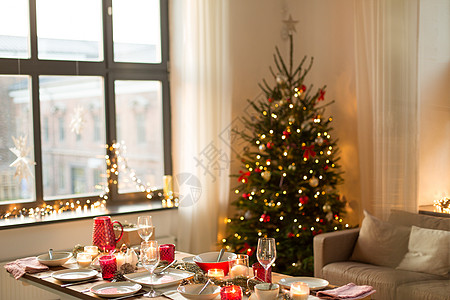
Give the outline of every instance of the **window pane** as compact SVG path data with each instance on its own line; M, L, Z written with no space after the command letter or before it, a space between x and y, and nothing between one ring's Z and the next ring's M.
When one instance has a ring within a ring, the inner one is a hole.
M134 173L141 182L152 187L157 187L161 189L164 172L163 138L162 111L162 86L160 81L115 81L116 107L117 120L120 120L120 131L117 132L118 141L123 142L126 147L126 152L122 154L127 160L129 169L121 169L119 165L119 193L123 193L136 191L136 186L132 178Z
M40 76L39 80L40 88L40 98L41 128L47 128L42 133L43 178L44 186L44 199L66 198L75 196L98 195L106 184L105 141L105 131L103 81L101 77L85 76ZM104 129L99 132L94 130L96 125Z
M35 174L34 163L34 151L30 85L30 80L28 76L12 76L0 75L0 184L0 202L15 200L25 200L32 201L35 197L35 189L34 178Z
M29 58L29 19L28 0L0 0L0 58Z
M154 63L161 63L161 46L160 23L160 13L159 0L113 0L113 32L114 54L114 61L119 62Z
M102 33L102 11L101 0L79 0L75 1L67 0L36 0L37 12L38 57L39 59L64 60L99 61L103 60Z

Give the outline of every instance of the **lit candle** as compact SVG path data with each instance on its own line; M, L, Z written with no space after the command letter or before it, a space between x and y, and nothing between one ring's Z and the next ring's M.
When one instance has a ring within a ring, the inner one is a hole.
M240 286L235 285L231 285L229 286L224 286L222 287L220 292L221 300L242 300L242 290Z
M309 288L308 284L307 284L303 282L295 282L291 284L290 289L290 297L294 300L306 300L308 299L309 291L310 293Z
M224 270L220 269L211 269L209 270L208 271L208 277L212 277L216 279L220 279L224 277Z
M117 268L119 269L125 262L125 255L121 252L114 254L116 258Z
M173 191L172 176L170 175L164 175L163 178L163 192L165 199L172 199L173 197Z
M87 253L78 253L77 256L77 263L80 268L87 268L91 265L92 259L92 258L91 254Z
M230 276L233 277L242 276L247 277L249 273L248 269L249 268L243 265L237 264L238 265L234 265L230 270Z
M96 246L85 246L84 248L84 252L90 254L92 257L92 259L96 257L98 254L98 247Z

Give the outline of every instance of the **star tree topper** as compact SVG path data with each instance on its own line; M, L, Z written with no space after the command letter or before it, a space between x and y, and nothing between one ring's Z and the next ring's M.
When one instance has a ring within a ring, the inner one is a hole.
M289 33L289 35L292 35L295 31L296 33L296 29L295 27L298 22L298 21L293 20L291 15L289 15L289 18L290 19L282 21L286 24L287 29Z
M27 146L27 136L21 136L18 138L12 137L15 147L9 150L14 153L17 157L15 161L9 165L11 167L15 167L16 169L14 177L19 177L20 180L24 179L28 181L28 177L34 177L30 168L31 165L35 165L34 161L27 157L31 149L31 148Z

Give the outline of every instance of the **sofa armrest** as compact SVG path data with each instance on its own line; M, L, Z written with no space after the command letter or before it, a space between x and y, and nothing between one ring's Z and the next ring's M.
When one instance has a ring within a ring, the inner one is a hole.
M325 265L333 262L344 261L348 260L350 257L359 234L359 227L354 229L344 230L320 234L314 237L313 243L314 253L314 276L322 279L322 269Z

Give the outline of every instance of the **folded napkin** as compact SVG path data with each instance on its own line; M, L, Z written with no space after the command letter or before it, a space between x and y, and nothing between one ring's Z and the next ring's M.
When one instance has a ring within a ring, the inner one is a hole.
M36 273L48 270L49 268L45 265L41 264L36 257L26 257L28 258L18 259L12 262L10 262L4 265L7 271L13 275L15 279L19 279L21 277L26 273Z
M361 299L370 295L376 292L372 286L364 285L357 285L353 283L348 284L334 289L322 291L317 292L316 296L322 299L341 299L352 300Z

